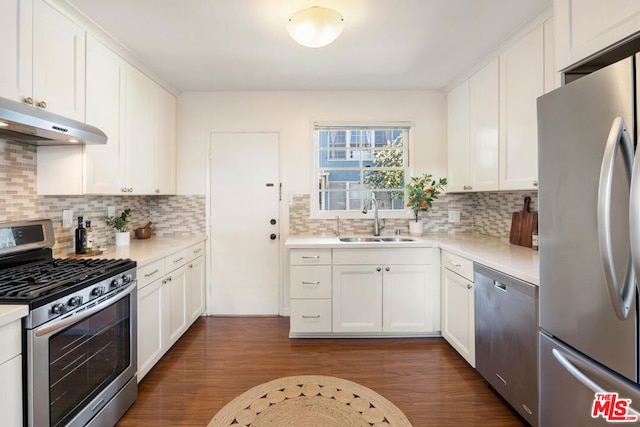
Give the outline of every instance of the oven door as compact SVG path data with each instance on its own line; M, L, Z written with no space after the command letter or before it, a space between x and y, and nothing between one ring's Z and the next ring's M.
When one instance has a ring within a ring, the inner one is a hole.
M61 319L50 322L35 329L27 330L27 387L28 425L33 426L84 426L106 406L117 406L122 410L123 404L109 405L111 399L127 386L128 401L137 397L136 364L136 299L136 282L118 292L108 294L94 306L74 312ZM136 391L132 394L132 378ZM124 412L131 405L132 401L124 407Z

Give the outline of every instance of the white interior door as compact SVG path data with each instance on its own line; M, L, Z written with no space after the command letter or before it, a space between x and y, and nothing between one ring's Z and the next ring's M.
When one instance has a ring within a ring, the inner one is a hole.
M212 285L210 306L212 314L233 315L268 315L279 314L279 194L278 133L211 133L210 209L211 217L211 267Z

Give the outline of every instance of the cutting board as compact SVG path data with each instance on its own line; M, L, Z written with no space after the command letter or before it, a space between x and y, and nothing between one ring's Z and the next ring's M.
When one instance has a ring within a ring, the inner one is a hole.
M538 222L538 212L529 212L531 198L528 196L524 198L524 206L522 211L517 212L513 212L510 234L510 243L517 245L532 248L532 233L533 229L537 228Z

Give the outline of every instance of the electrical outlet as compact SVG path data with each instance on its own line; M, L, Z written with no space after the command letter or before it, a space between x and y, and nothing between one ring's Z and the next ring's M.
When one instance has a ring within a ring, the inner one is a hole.
M73 226L73 210L69 209L67 210L63 210L62 215L62 224L63 228L69 228Z
M113 206L108 206L107 211L107 215L108 217L112 217L115 216L115 207Z
M460 221L460 211L454 210L449 210L448 213L448 222L453 223L459 223Z

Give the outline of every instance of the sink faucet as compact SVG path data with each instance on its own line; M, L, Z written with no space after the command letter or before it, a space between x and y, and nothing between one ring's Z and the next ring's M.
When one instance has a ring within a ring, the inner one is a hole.
M378 213L378 202L373 196L366 201L362 210L362 213L365 214L367 213L370 205L372 204L374 208L374 213L373 236L380 236L380 231L384 228L385 224L385 219L382 220L382 226L380 223Z

